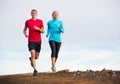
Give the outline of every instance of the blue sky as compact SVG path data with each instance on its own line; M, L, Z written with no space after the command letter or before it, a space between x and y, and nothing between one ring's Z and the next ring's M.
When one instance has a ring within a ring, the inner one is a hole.
M25 21L26 20L30 18L31 18L30 13L31 9L35 8L36 9L37 9L39 13L38 18L40 18L43 20L45 27L45 31L47 27L47 21L52 20L51 15L52 11L57 10L58 10L60 14L60 18L63 22L65 27L65 32L62 36L63 41L59 59L57 64L58 68L58 70L66 68L68 68L73 71L74 70L81 69L79 70L93 69L95 70L104 68L120 70L120 32L120 1L118 0L58 0L60 1L52 0L19 0L21 1L13 0L1 0L0 3L0 11L1 9L0 18L1 18L0 23L0 30L1 28L0 35L0 75L5 74L24 73L31 72L32 68L30 67L28 57L30 56L27 47L27 40L22 33ZM44 33L42 36L43 39L41 55L40 59L38 61L38 69L43 72L46 71L50 71L51 64L50 59L50 49L48 43L48 39L46 38Z

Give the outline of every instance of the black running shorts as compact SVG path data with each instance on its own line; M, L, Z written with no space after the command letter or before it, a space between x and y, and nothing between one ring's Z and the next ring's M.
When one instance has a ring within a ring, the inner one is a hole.
M41 48L41 42L28 42L28 47L29 51L34 50L37 52L40 52Z

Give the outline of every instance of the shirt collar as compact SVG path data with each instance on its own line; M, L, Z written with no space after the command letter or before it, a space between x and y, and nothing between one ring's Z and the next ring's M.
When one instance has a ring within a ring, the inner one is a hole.
M59 19L53 19L55 21Z

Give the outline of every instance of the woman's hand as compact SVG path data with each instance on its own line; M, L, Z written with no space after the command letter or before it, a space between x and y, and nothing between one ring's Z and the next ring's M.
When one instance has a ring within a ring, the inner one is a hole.
M60 25L58 25L58 28L60 28Z
M48 38L48 35L46 35L46 38Z

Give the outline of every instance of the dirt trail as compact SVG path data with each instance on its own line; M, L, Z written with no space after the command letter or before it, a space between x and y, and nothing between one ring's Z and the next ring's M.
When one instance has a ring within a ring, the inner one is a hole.
M120 71L116 71L108 70L103 69L102 71L94 71L90 70L84 71L78 71L74 72L62 71L55 73L39 73L38 76L32 76L32 74L24 74L12 75L4 76L0 76L0 84L120 84Z

